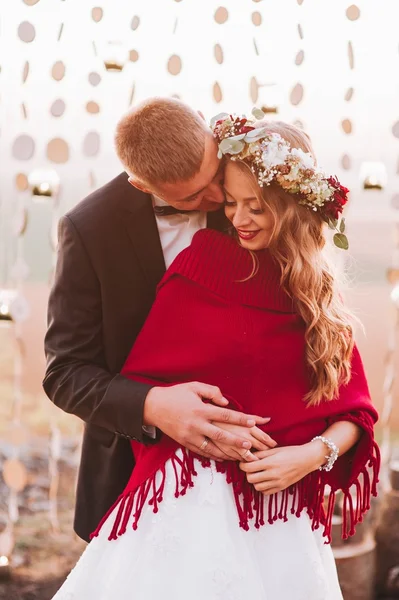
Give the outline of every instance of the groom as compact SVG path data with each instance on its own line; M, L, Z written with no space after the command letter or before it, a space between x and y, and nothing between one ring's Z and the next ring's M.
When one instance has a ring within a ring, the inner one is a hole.
M153 303L157 284L178 253L189 245L195 232L204 227L222 229L224 224L222 180L223 175L215 140L205 122L196 112L177 100L157 98L142 103L122 119L117 127L116 150L126 171L86 198L60 220L58 260L48 308L48 329L45 340L47 367L43 384L45 392L58 407L86 421L78 483L74 531L85 541L124 488L132 471L133 459L129 439L152 445L163 432L192 451L214 459L237 459L248 451L250 445L243 437L246 428L266 421L229 410L219 389L197 381L166 388L152 387L123 378L119 373Z

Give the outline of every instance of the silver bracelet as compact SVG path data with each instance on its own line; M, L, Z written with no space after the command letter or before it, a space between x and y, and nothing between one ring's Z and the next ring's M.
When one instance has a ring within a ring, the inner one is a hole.
M319 467L319 470L331 471L335 463L339 456L339 449L334 442L323 436L316 436L311 440L312 442L318 440L322 441L330 450L330 454L325 456L327 463Z

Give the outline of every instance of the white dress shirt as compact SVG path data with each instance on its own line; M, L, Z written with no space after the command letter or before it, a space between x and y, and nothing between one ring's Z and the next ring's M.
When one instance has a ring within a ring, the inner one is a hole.
M194 211L191 213L178 214L167 216L156 216L156 220L165 262L166 268L170 266L178 254L190 245L193 237L197 231L206 228L207 222L207 214L204 212ZM143 431L150 437L155 439L156 435L155 427L143 425ZM153 197L153 203L157 206L169 206L166 202L154 196Z
M170 266L178 254L190 245L193 237L197 231L206 228L207 222L207 215L205 212L193 211L192 213L178 214L167 216L156 216L156 220L165 262L166 268ZM169 206L166 202L154 196L153 197L154 206Z

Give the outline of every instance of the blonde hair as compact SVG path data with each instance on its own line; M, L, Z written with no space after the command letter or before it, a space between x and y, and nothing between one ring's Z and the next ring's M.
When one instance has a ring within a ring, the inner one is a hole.
M276 184L260 188L246 163L237 160L237 165L251 175L257 195L274 217L274 226L269 245L269 249L282 269L281 284L294 301L297 309L305 324L306 359L310 373L310 390L304 399L311 405L316 405L325 400L331 400L337 397L339 386L349 382L351 375L351 359L354 343L354 317L342 302L333 267L323 251L325 245L324 224L319 214L300 206L295 198ZM292 148L299 148L314 155L309 137L302 131L291 125L280 122L261 122L272 133L278 133L289 142Z
M204 156L206 135L211 133L205 122L198 113L177 99L169 98L149 98L126 114L119 122L117 126L115 140L117 154L128 173L144 184L173 183L190 180L200 169Z

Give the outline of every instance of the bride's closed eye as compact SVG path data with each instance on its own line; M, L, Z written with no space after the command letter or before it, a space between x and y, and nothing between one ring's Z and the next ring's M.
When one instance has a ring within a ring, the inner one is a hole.
M260 208L250 208L249 211L250 213L255 215L259 215L264 213L264 210ZM227 207L232 207L236 206L236 202L234 201L229 200L225 199L224 204Z

